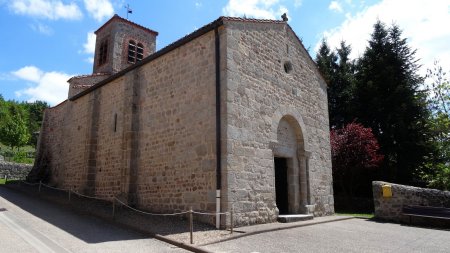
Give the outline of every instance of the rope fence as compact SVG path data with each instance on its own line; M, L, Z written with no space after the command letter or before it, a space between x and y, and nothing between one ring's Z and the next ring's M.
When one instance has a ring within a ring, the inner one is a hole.
M24 183L25 185L34 186L38 185L38 191L40 195L42 189L40 188L45 187L50 189L64 191L68 193L69 203L71 200L71 195L72 193L78 196L90 199L98 200L112 203L112 218L115 219L116 209L116 202L127 208L131 210L145 215L158 216L171 216L184 215L188 214L189 218L190 242L193 245L193 214L212 216L221 215L230 215L230 232L232 235L234 226L233 217L233 210L230 212L213 212L213 213L194 211L191 206L188 211L185 211L173 213L152 213L140 210L132 207L125 203L115 196L111 199L107 199L91 196L85 195L73 190L69 189L65 189L52 186L45 184L40 181L39 183L30 183L20 179L19 184Z
M151 213L139 210L134 208L130 206L129 206L120 200L118 198L114 197L114 200L118 201L120 203L124 206L132 210L143 214L157 216L168 216L181 215L189 213L189 211L175 213L165 214L155 213Z

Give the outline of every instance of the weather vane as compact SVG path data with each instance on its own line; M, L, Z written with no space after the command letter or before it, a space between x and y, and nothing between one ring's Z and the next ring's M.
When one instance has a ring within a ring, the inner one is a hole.
M132 10L129 5L128 3L125 7L127 11L126 16L127 20L128 18L128 14L132 14Z

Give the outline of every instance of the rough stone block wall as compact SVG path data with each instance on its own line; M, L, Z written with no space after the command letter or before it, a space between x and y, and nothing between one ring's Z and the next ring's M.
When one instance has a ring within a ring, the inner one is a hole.
M124 162L126 153L124 153L123 144L125 136L124 129L129 123L124 118L124 107L127 106L124 101L124 92L128 85L125 83L123 78L119 78L108 84L108 87L102 87L97 99L99 100L97 115L97 138L95 158L95 166L94 170L95 176L95 195L104 198L109 199L122 193L128 191L124 187L126 180L123 174Z
M51 174L51 178L39 178L39 180L43 180L58 181L60 172L58 168L61 163L60 157L62 153L63 137L63 130L62 128L68 102L64 100L64 102L52 108L49 108L45 110L38 143L37 158L35 164L39 170L48 170L48 173L44 173L47 175Z
M387 182L376 181L372 182L375 213L375 218L397 222L409 222L409 217L401 215L403 205L410 205L429 206L450 208L450 191L441 191L434 189L429 189L389 183ZM391 185L392 197L383 197L382 190L382 185Z
M67 101L56 107L47 110L42 137L42 151L47 152L50 161L51 173L51 183L63 188L70 188L87 194L105 198L121 196L137 207L153 211L166 212L190 209L215 211L215 96L214 33L211 32L174 50L159 58L127 73L123 76L73 101Z
M5 176L9 179L25 179L28 174L31 170L33 165L25 164L14 163L10 162L0 161L0 178L5 178Z
M139 202L142 206L158 211L188 210L191 205L196 210L215 211L215 191L216 183L215 171L216 167L215 138L215 77L214 32L212 31L180 47L145 65L136 74L135 79L142 80L139 86L138 110L140 111L138 129L139 129L137 185Z
M37 162L45 162L42 165L50 168L50 175L49 182L59 187L81 191L85 191L87 177L86 166L86 146L88 142L88 137L87 133L89 118L89 104L87 96L75 101L66 101L53 108L50 108L45 111L45 118L42 127L38 150L38 156L44 157Z
M227 208L233 207L236 213L235 222L242 225L274 221L278 215L275 202L274 153L271 143L277 142L277 129L282 116L295 115L301 125L305 150L310 152L309 163L309 176L310 204L315 205L314 216L328 215L334 213L334 204L332 186L331 161L326 86L312 61L291 28L283 23L272 23L230 22L225 24L227 29L226 38L227 47L226 60L226 134L227 170L226 186ZM287 74L283 68L288 61L293 69ZM303 190L308 190L302 184Z

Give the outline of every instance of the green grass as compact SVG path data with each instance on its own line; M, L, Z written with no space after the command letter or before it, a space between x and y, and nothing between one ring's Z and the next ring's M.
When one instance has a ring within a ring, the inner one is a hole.
M10 184L11 183L21 181L17 179L9 179L8 178L7 183L4 178L1 178L0 181L0 185Z
M336 215L343 216L351 216L361 218L365 218L369 219L374 218L374 214L372 213L346 213L338 212L340 213L336 213Z
M34 160L34 156L33 158L29 157L24 157L26 156L19 158L13 156L17 153L17 148L13 149L12 151L10 147L3 145L5 144L0 143L0 155L4 156L4 160L10 162L17 162L22 163L33 164ZM21 153L24 153L35 152L35 148L32 146L24 146L19 149Z
M21 146L20 151L26 152L30 152L35 151L35 148L32 146L28 145L23 147L22 148ZM0 142L0 150L4 151L5 150L11 151L9 150L11 150L9 146L7 146ZM18 150L15 147L14 151Z

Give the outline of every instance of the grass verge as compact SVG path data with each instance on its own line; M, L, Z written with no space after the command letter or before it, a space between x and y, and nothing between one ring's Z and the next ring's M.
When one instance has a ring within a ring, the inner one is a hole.
M359 218L365 218L369 219L374 218L374 214L372 213L348 213L338 212L340 213L336 213L336 215L343 216L351 216Z

